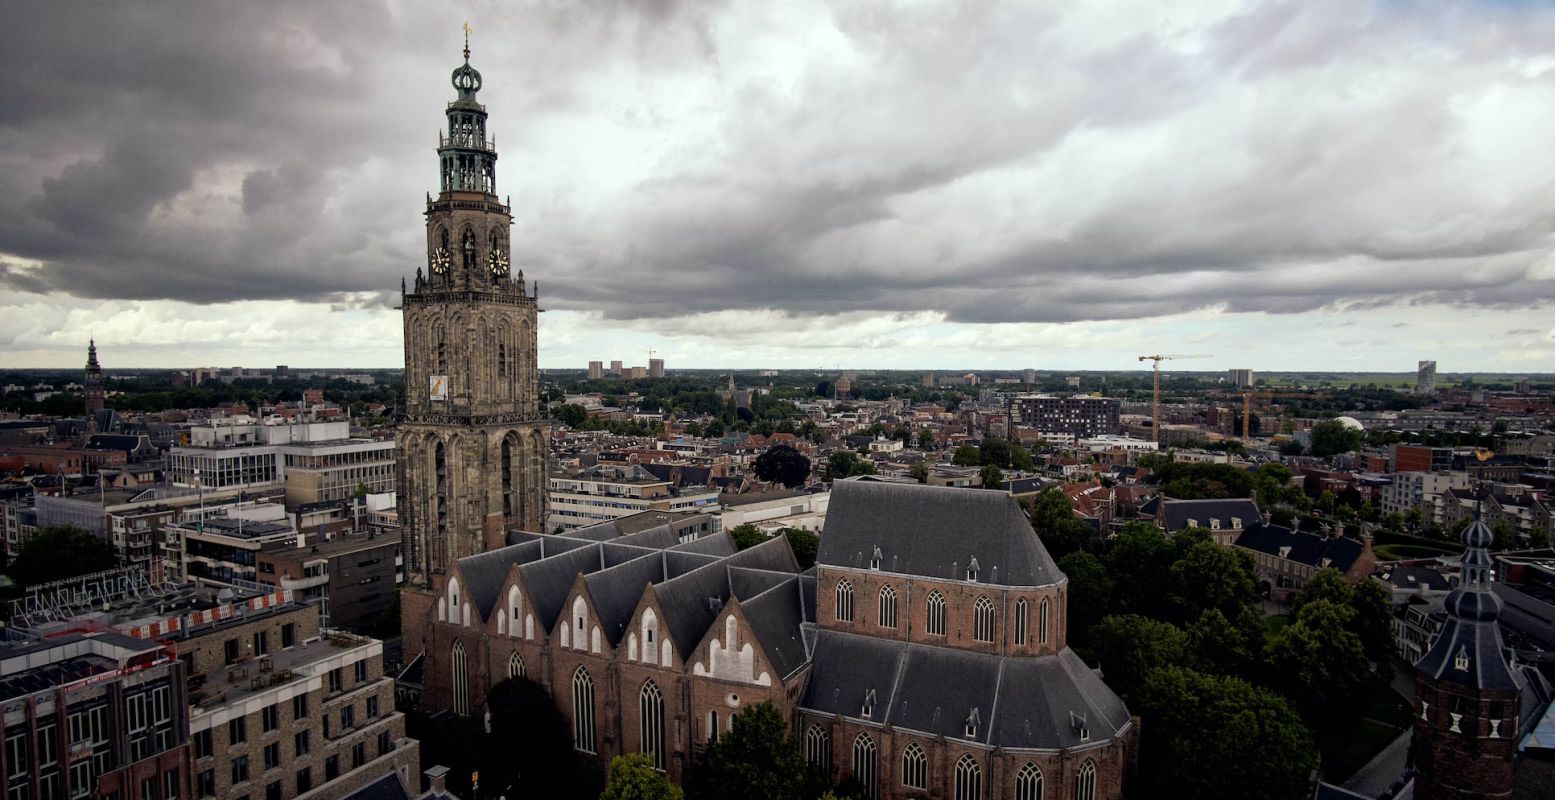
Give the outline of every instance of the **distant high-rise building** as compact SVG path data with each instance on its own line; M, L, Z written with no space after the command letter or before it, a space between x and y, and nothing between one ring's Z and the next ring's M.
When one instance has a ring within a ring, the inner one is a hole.
M648 377L648 372L647 368L640 366L633 366L622 371L622 377L629 379L640 379Z
M849 396L853 385L852 379L847 375L843 375L837 379L834 385L834 393L836 397L841 398Z
M965 385L972 386L977 386L980 381L979 377L974 373L969 372L964 375L962 380Z
M1028 368L1023 370L1023 382L1026 384L1034 384L1036 379L1036 369Z
M648 377L653 378L661 378L665 377L664 360L659 358L653 358L649 360L648 373Z
M594 360L588 363L588 378L593 379L598 379L603 377L603 361Z
M1010 403L1010 418L1013 424L1033 428L1040 433L1065 434L1083 438L1119 433L1121 402L1115 398L1079 396L1071 397L1023 396L1012 399Z
M1422 360L1418 362L1417 375L1416 394L1433 394L1436 390L1436 362L1432 360Z
M1227 380L1233 384L1236 388L1250 388L1253 384L1253 369L1229 369L1227 372Z
M95 339L90 341L83 383L83 391L85 402L85 413L90 418L104 408L105 392L102 372L97 357Z
M934 372L927 372L923 374L921 383L923 387L934 387L936 382L936 377Z
M279 378L288 378L290 373L288 365L277 365L274 371L274 377Z
M618 377L623 374L623 362L619 360L612 360L610 363L610 372Z

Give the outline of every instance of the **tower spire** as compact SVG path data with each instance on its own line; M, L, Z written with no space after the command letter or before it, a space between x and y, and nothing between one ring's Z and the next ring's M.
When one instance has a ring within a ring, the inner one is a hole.
M468 63L470 57L469 36L472 31L472 29L468 21L465 21L463 25L464 37L464 45L463 54L465 62Z

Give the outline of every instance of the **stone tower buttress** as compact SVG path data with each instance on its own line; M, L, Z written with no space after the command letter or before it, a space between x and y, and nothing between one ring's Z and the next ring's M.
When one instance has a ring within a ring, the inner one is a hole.
M426 205L426 268L402 294L406 392L404 412L396 433L399 460L399 505L407 579L412 588L433 589L454 560L505 545L507 528L542 531L544 517L547 420L539 404L536 337L537 297L522 277L509 272L511 211L496 195L496 148L487 126L487 109L476 100L482 77L470 64L468 47L464 63L452 73L457 97L446 106L447 130L439 136L440 191Z

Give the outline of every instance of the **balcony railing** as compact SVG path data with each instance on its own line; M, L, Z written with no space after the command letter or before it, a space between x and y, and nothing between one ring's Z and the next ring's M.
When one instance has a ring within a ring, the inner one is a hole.
M453 147L480 150L495 153L495 136L480 137L475 135L457 134L450 136L439 134L439 149Z

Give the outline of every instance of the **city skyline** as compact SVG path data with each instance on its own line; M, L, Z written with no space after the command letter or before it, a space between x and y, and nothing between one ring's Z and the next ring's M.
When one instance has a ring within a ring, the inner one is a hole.
M652 348L673 368L1136 369L1140 352L1214 353L1191 369L1410 371L1418 359L1437 359L1444 372L1551 372L1555 351L1547 308L1555 293L1552 200L1539 180L1555 163L1537 132L1549 126L1552 62L1540 49L1555 27L1551 10L1501 2L1445 7L1327 2L1131 9L792 7L782 16L756 5L658 4L628 9L466 6L503 163L498 193L514 206L513 264L538 282L546 317L538 343L541 368L572 367ZM0 341L11 367L74 367L94 334L107 370L220 364L397 366L401 349L394 288L424 260L413 210L437 178L427 153L461 35L446 11L392 3L379 8L197 9L56 4L24 7L0 39L6 169L0 172Z

